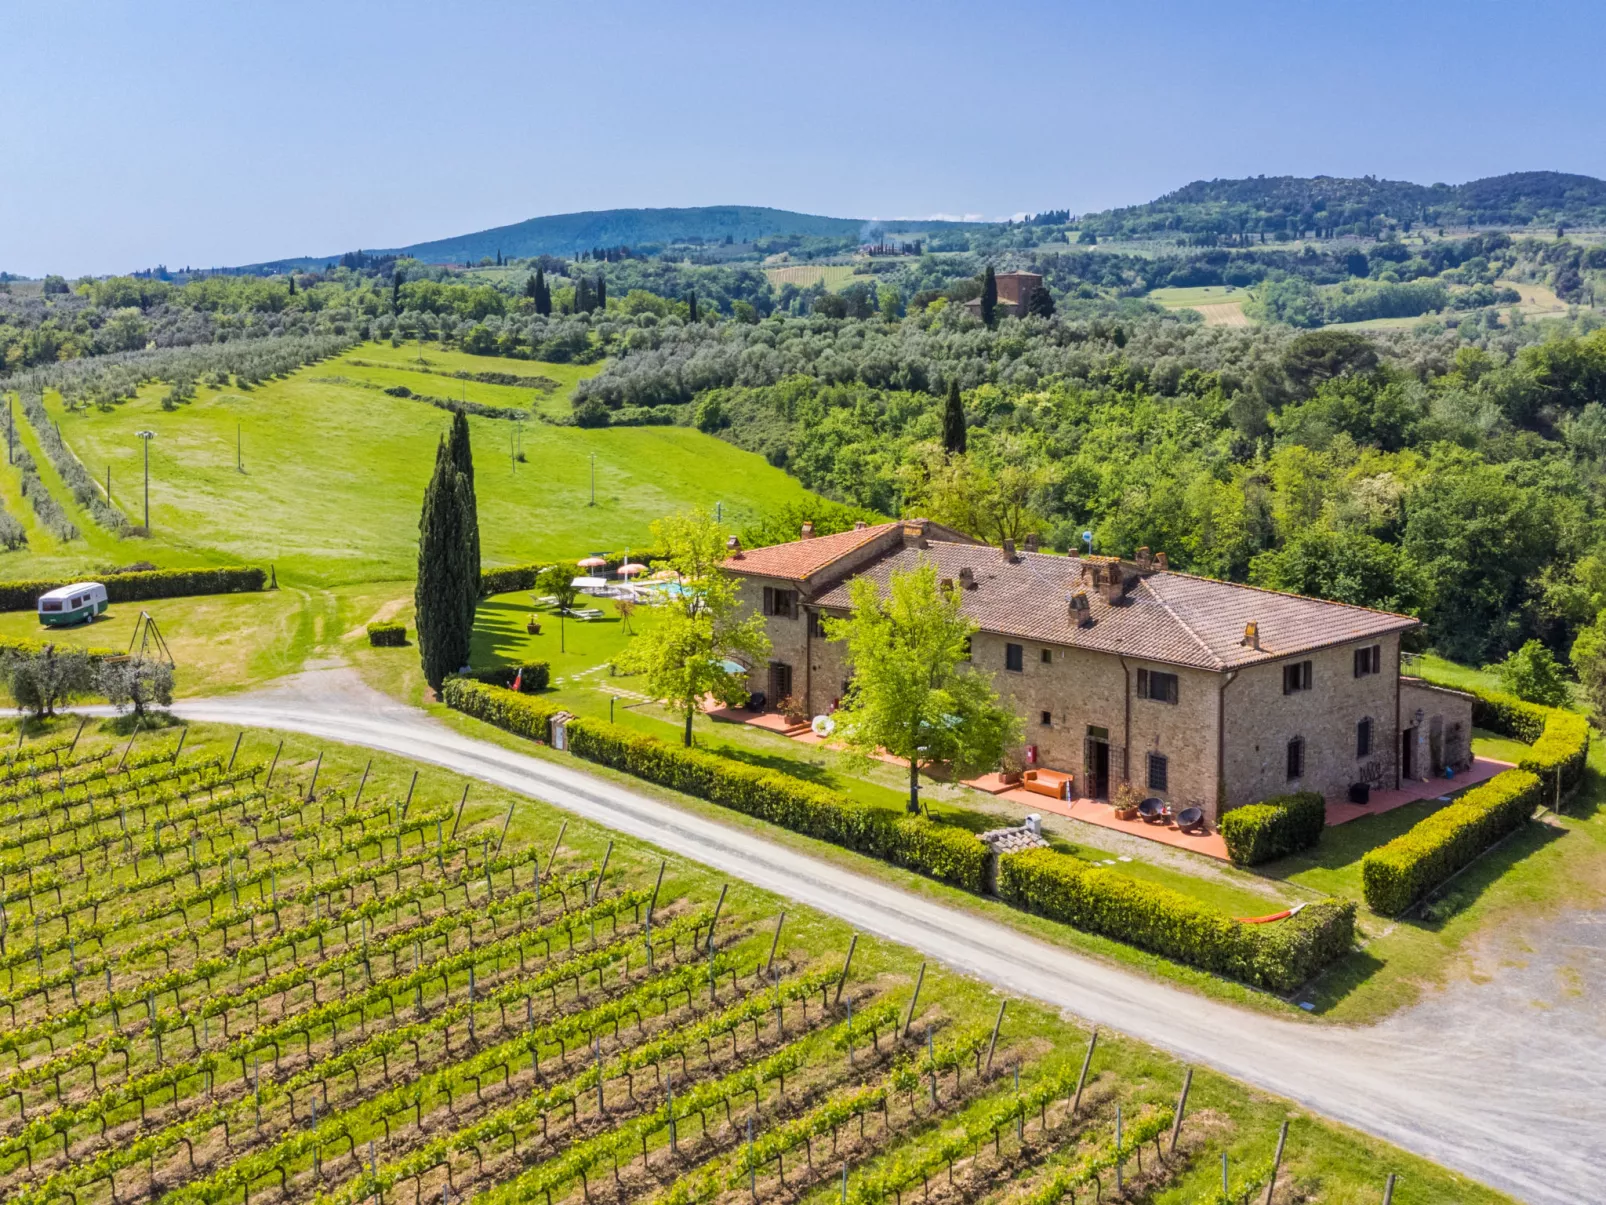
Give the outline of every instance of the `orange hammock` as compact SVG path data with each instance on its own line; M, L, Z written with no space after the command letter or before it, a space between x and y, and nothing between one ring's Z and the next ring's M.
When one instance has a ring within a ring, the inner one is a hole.
M1251 924L1261 924L1274 922L1289 918L1295 915L1305 907L1304 902L1287 909L1276 913L1258 917L1248 918L1236 918L1240 923Z

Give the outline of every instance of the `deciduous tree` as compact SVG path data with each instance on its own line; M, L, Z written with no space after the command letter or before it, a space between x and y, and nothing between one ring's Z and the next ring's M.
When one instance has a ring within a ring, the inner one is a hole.
M977 627L962 612L957 592L940 589L935 566L926 560L910 571L892 574L884 597L872 578L858 577L850 584L851 614L847 619L825 621L828 639L844 642L853 677L842 706L835 714L837 735L862 759L883 751L909 763L909 812L919 812L919 768L937 762L951 762L956 776L969 776L995 767L1009 746L1019 740L1020 722L999 700L989 681L969 665L969 641Z
M656 565L673 571L678 590L667 606L660 608L652 625L634 637L616 662L621 671L644 674L643 692L684 717L683 744L692 744L693 720L708 695L731 707L747 701L746 671L731 668L744 663L755 666L767 660L770 646L760 615L742 616L737 581L721 568L725 555L726 532L705 510L675 515L653 524L654 542L667 553Z

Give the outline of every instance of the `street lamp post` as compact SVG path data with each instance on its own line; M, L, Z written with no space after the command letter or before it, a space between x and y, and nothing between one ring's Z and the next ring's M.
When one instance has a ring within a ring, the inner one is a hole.
M149 442L155 436L155 432L151 430L141 430L136 433L143 443L144 481L144 526L147 534L151 531L149 504Z

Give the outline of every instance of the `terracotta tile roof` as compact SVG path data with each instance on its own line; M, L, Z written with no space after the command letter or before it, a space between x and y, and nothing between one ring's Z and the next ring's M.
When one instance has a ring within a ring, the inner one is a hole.
M893 571L908 571L922 555L934 563L941 578L959 581L961 568L972 569L976 585L962 593L963 609L985 632L1136 658L1218 671L1417 626L1410 617L1167 571L1153 573L1134 584L1119 604L1112 604L1083 578L1080 558L1021 552L1016 562L1005 562L998 548L933 541L923 550L898 546L860 572L884 587ZM813 600L824 607L845 610L849 604L845 578ZM1068 597L1079 590L1087 594L1092 626L1079 626L1069 614ZM1242 644L1247 622L1258 623L1259 649Z
M900 522L894 521L858 529L744 551L740 556L727 559L724 568L736 572L801 581L806 579L839 558L901 526Z

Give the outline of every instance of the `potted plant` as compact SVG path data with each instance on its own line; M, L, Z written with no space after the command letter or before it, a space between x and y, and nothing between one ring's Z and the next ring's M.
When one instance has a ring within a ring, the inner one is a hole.
M1112 802L1116 818L1122 820L1136 820L1139 816L1139 807L1144 797L1143 792L1131 783L1122 783L1115 791Z
M795 726L808 722L809 718L806 705L802 699L794 695L789 695L780 701L778 708L788 724Z
M1000 764L1000 781L1005 784L1012 785L1018 784L1021 780L1024 767L1024 761L1019 750L1011 749L1004 754Z
M535 635L539 635L541 631L541 624L533 613L527 618L526 629L528 634Z

